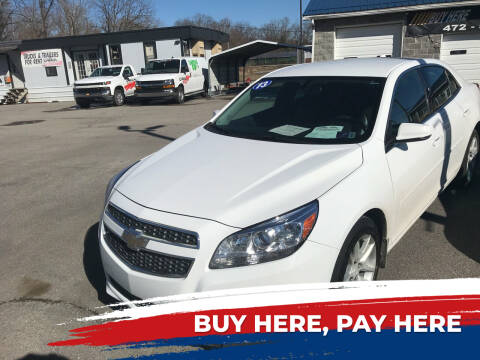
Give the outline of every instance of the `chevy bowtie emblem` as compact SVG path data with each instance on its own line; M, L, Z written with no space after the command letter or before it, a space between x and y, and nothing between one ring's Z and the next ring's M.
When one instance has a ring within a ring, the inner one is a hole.
M147 244L148 244L149 240L144 238L142 232L137 230L133 228L129 228L123 231L122 237L129 249L136 251L138 251L146 248Z

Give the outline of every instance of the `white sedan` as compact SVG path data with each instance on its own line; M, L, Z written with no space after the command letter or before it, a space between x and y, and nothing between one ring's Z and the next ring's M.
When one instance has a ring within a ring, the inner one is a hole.
M465 185L471 182L477 158L479 142L480 94L476 86L463 80L453 69L435 60L379 59L354 59L294 66L273 72L248 88L203 126L193 130L164 148L121 172L108 185L99 234L102 259L107 278L107 293L120 300L135 299L219 289L294 283L375 280L379 267L384 266L386 255L443 190L456 178Z

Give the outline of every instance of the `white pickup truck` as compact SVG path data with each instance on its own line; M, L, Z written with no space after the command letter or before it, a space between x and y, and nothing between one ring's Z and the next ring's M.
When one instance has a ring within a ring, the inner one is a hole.
M103 66L95 69L90 76L75 82L73 91L75 100L78 106L82 108L88 108L92 102L111 102L116 106L120 106L124 104L126 98L134 95L135 89L135 78L136 74L132 65L114 65L112 66Z
M174 98L179 105L184 102L185 96L189 96L199 94L206 96L208 92L208 66L206 60L200 57L180 57L182 58L160 59L152 60L147 64L146 68L142 68L142 75L136 79L135 97L142 103L146 103L153 99L164 98Z

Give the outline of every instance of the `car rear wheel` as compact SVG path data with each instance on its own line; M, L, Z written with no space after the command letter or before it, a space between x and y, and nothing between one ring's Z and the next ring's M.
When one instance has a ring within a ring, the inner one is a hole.
M183 86L179 86L177 90L176 102L179 104L180 104L184 103L185 99L184 89Z
M480 137L476 129L474 131L469 142L462 166L462 172L461 170L462 178L462 182L464 186L469 186L472 182L476 172L478 163L478 156L480 144Z
M367 217L362 217L355 225L347 237L338 257L332 277L332 282L359 281L371 281L376 280L378 274L380 255L380 234L373 220Z
M120 89L116 89L114 93L114 97L113 102L115 106L122 106L125 102L125 97L124 92Z

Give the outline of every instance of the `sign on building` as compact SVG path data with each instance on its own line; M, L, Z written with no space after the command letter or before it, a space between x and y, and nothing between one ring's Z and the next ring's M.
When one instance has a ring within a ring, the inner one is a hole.
M24 51L21 52L21 58L23 67L54 67L63 66L63 58L61 49L44 49L46 50Z

